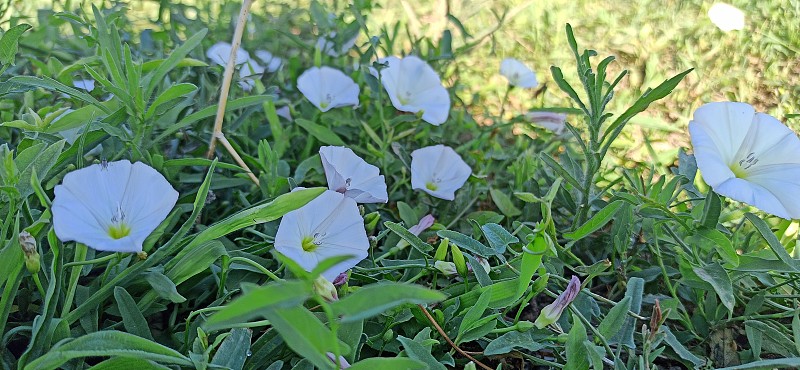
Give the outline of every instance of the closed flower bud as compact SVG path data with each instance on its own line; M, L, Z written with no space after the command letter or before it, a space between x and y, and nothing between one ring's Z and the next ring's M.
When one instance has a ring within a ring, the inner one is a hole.
M580 291L581 282L577 277L573 275L567 287L561 295L552 303L543 308L539 316L534 323L535 326L540 329L552 324L558 320L563 312L568 306L577 296Z
M448 238L444 238L440 243L435 253L434 260L439 261L443 261L446 257L449 245L449 240Z
M519 321L517 324L517 330L520 332L525 332L533 328L535 325L529 321Z
M336 289L334 285L323 276L319 276L313 283L313 287L314 291L324 299L329 302L338 301L338 294Z
M467 276L468 271L465 259L461 251L456 245L451 245L451 253L454 263L459 275L463 276Z
M19 235L18 240L24 254L26 269L33 274L37 273L40 269L40 256L37 249L35 238L31 234L26 231L22 231Z
M364 216L365 223L365 227L368 234L371 234L375 229L379 220L380 220L380 216L378 212L376 211L375 211Z

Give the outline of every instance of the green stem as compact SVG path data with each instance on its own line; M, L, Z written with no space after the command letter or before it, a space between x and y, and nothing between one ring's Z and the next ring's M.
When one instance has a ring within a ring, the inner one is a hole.
M267 269L256 262L246 258L242 257L234 257L229 260L232 265L235 262L242 262L256 268L265 275L266 275L271 279L277 281L283 281L283 279L277 276L273 273Z
M76 261L65 264L64 268L87 265L92 265L108 261L118 257L118 253L111 253L111 254L101 257L89 260ZM77 253L76 256L77 258Z
M41 297L45 297L45 291L41 282L38 272L32 274L33 279Z
M74 259L70 273L70 277L68 281L67 291L64 303L62 307L61 317L67 316L72 306L77 286L77 282L82 269L81 262L84 261L87 254L88 248L87 246L81 243L76 243ZM112 254L109 256L113 256L116 254Z

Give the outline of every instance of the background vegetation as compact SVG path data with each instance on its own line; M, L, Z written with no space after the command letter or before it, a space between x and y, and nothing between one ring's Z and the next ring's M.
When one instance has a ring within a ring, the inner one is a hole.
M701 181L690 153L686 128L693 111L706 101L745 101L796 128L799 104L800 1L733 2L748 15L745 31L722 33L705 16L711 3L699 1L410 1L254 2L242 47L267 50L286 60L279 72L264 75L252 93L233 87L224 132L262 182L256 187L222 150L219 163L204 160L223 68L206 65L205 50L217 41L230 41L240 2L9 2L1 6L4 31L23 22L34 26L19 39L19 51L0 77L0 134L3 194L0 260L2 368L164 368L333 368L323 355L333 351L366 368L371 357L410 358L413 362L384 363L382 368L466 367L470 356L492 368L740 368L792 367L800 364L800 322L797 305L797 221L783 221L742 204L718 198ZM388 176L390 203L364 207L374 250L340 290L343 304L329 304L307 289L311 280L270 253L281 204L299 205L298 200L279 197L295 185L325 186L317 154L319 145L345 143ZM176 210L148 242L150 257L100 253L57 241L50 231L47 203L64 174L101 158L143 160L163 172L182 195ZM379 55L420 54L440 73L454 103L449 122L437 128L395 113L366 69ZM407 163L411 150L438 143L453 146L472 167L473 176L451 204L410 190ZM596 50L593 71L608 54L617 58L607 68L608 82L627 69L605 111L615 114L605 125L584 116L559 84L569 83L584 97L578 62L563 28L570 22L579 48ZM315 64L333 65L351 75L362 88L360 109L320 113L295 90L296 76ZM531 323L574 274L584 282L582 293L553 327L532 330ZM488 257L493 271L444 276L430 266L444 237L454 244L445 261ZM520 58L539 74L540 89L510 91L496 70L504 57ZM629 121L600 163L594 163L580 145L601 145L588 132L612 132L607 127L630 108L653 102ZM563 110L580 135L557 136L528 124L522 115L533 109ZM318 34L359 29L358 48L336 59L314 51ZM42 258L40 271L25 270L17 236L23 228L35 236ZM270 298L279 293L308 304L292 313L270 311ZM61 142L59 130L92 121L78 145ZM416 239L402 232L430 212L438 223ZM110 79L88 95L69 87L77 79ZM68 107L82 110L72 121L55 124L49 114ZM378 283L415 283L430 289L407 290L408 285L392 285L394 295L369 289ZM345 297L359 293L387 303L381 310ZM293 121L277 117L276 108L290 106ZM192 84L195 89L168 93L174 83ZM99 142L104 146L100 155L81 156ZM183 53L179 61L159 74L169 57ZM264 268L291 280L270 282ZM250 305L231 306L241 294L251 298ZM551 74L550 66L562 68L564 81ZM131 67L125 64L124 44L129 46ZM213 316L227 305L227 320ZM135 71L146 84L131 83ZM658 93L640 100L650 87Z

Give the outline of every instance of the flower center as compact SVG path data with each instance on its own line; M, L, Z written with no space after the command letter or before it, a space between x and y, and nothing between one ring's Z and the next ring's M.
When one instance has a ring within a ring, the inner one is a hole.
M118 203L116 210L112 216L111 221L112 224L108 227L108 235L116 240L123 238L131 234L131 229L125 221L125 215L121 208L121 204Z
M131 229L127 224L123 223L113 225L109 226L108 233L113 239L117 240L130 235Z
M318 239L324 236L325 234L316 233L312 236L305 236L301 241L301 245L302 249L306 252L313 252L318 248L321 243Z
M410 102L411 98L411 94L412 95L410 91L406 91L399 94L398 95L398 99L401 104L402 105L406 105Z
M336 191L343 194L348 190L351 185L351 178L347 178L345 182L344 186L340 187L335 190Z
M432 180L426 183L426 188L429 190L434 191L438 190L439 186L441 182L441 178L436 177L434 173L434 176Z
M327 108L330 105L333 98L331 94L326 94L326 95L320 103L320 107L323 109Z
M728 166L737 178L743 179L747 178L748 174L747 170L754 166L760 160L756 157L754 152L750 152L745 158L738 161Z

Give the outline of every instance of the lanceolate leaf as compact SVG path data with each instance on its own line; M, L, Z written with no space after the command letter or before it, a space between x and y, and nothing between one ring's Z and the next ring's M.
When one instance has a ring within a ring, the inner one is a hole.
M164 363L185 366L192 366L192 360L172 349L135 335L117 331L99 331L68 341L54 347L42 356L26 365L25 370L49 370L58 368L69 360L76 358L106 356L117 356L144 359Z

